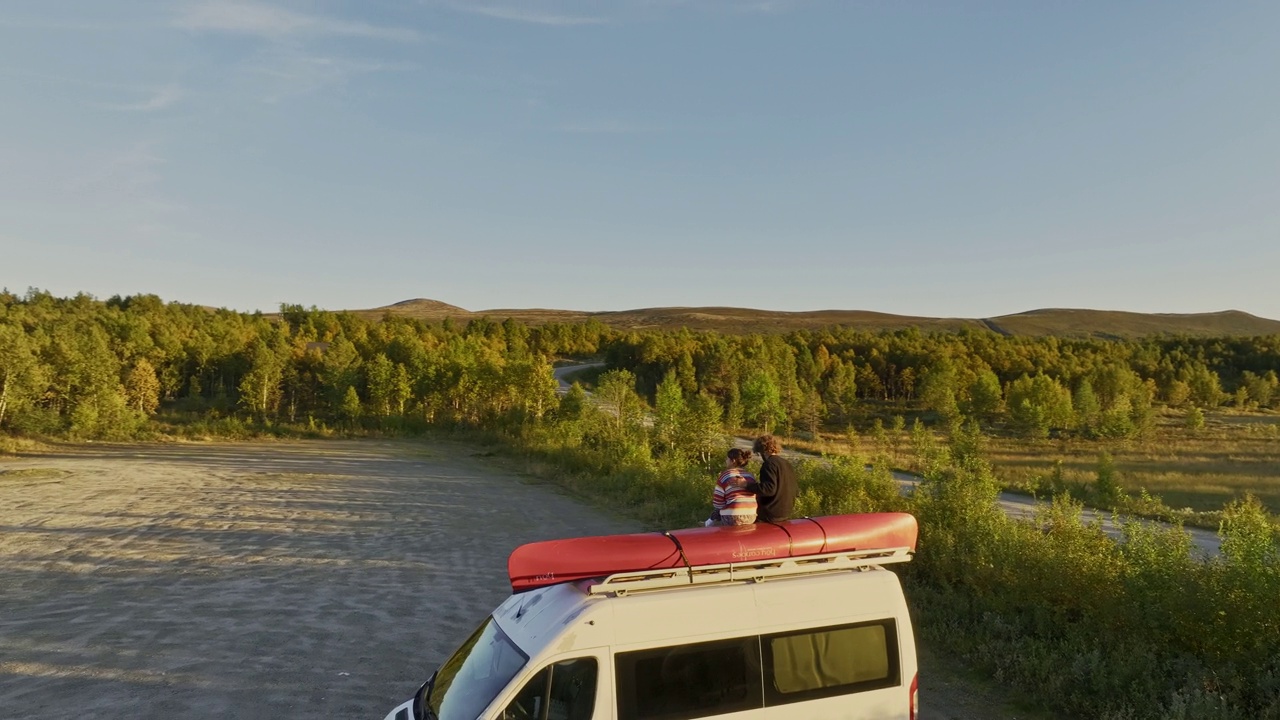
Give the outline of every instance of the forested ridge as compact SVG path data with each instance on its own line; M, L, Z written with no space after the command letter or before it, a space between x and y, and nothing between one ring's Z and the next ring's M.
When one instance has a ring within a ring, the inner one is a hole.
M1008 520L993 503L999 487L986 447L994 437L1129 442L1144 437L1173 415L1192 427L1223 407L1269 419L1280 401L1280 336L1209 338L1161 336L1135 340L1086 340L1006 336L984 330L861 332L840 328L740 336L690 331L620 331L596 322L527 325L507 318L430 323L390 315L380 320L287 305L276 318L160 301L155 296L59 298L31 290L23 296L0 293L0 434L11 437L87 439L284 434L475 432L514 451L554 481L660 527L689 525L705 517L712 483L708 471L724 450L727 432L773 430L791 438L890 433L910 446L906 460L924 478L916 494L903 497L891 476L887 443L800 463L802 515L905 509L921 521L920 552L902 571L920 636L1068 716L1119 718L1280 718L1280 559L1269 514L1254 498L1234 499L1222 512L1223 555L1209 560L1194 558L1186 533L1130 523L1123 544L1080 520L1080 505L1064 493L1033 523ZM553 361L603 356L591 403L580 386L557 396Z

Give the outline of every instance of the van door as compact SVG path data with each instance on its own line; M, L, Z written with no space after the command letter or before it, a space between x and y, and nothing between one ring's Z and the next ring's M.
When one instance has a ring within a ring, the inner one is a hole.
M610 693L606 684L602 688L602 659L592 655L581 655L551 661L529 676L494 720L612 720Z

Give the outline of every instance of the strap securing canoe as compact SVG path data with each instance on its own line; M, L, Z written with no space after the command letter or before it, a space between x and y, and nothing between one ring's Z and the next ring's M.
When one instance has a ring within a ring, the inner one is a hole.
M687 569L692 570L692 566L688 559L678 538L670 532L664 532L663 535L672 541L680 555L682 561ZM691 585L693 582L692 574L690 572L689 579Z

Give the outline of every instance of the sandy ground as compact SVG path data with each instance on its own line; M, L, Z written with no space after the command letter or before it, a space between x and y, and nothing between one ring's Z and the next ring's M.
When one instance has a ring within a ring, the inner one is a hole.
M369 441L77 447L56 454L0 459L0 718L379 718L413 691L506 593L505 558L517 544L538 539L637 530L635 526L497 466L468 447ZM990 689L969 688L941 668L931 684L928 661L922 672L923 719L1017 718Z

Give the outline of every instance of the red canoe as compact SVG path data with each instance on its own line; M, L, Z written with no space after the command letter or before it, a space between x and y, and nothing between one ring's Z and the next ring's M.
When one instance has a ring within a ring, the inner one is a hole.
M514 593L560 583L607 576L614 573L704 565L711 565L869 549L908 547L914 551L918 533L917 521L912 515L904 513L865 513L800 519L774 524L685 529L664 533L646 533L551 540L523 545L513 550L508 562L508 572Z

